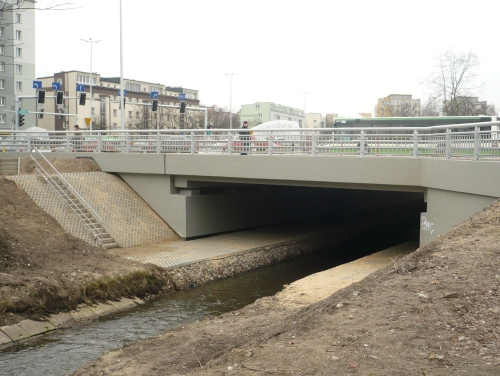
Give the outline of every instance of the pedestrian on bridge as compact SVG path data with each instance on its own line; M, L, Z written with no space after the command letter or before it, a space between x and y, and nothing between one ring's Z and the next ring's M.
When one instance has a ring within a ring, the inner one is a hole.
M243 149L242 153L239 154L241 155L248 155L248 151L250 142L250 131L248 127L248 121L244 120L243 124L239 133L239 137L243 144Z

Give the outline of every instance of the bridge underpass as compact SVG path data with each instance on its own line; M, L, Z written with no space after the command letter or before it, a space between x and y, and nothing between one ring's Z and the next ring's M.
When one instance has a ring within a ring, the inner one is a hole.
M95 153L91 154L103 171L117 173L183 238L190 239L220 233L321 216L352 216L361 210L378 210L387 205L417 200L422 203L420 222L420 244L425 244L490 204L500 196L500 164L495 161L446 160L437 158L385 157L341 157L273 156L258 155L252 156L158 154L121 154Z

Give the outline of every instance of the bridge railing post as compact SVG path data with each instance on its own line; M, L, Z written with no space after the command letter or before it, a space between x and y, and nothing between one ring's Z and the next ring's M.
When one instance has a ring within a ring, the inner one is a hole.
M445 140L445 149L446 159L451 159L451 129L449 128L446 129Z
M97 135L98 139L97 140L97 151L98 153L102 152L102 133L99 132Z
M418 156L418 131L416 130L414 130L413 135L413 158L417 158Z
M364 157L365 151L365 133L366 132L362 131L360 133L360 142L359 153L360 157Z
M479 127L475 127L474 134L474 153L473 160L477 161L478 160L479 160L481 145L481 135L479 132Z
M72 151L71 148L71 139L69 131L67 134L66 132L66 152L70 152ZM74 145L73 146L74 148Z
M232 154L233 146L233 134L234 133L230 132L228 134L228 154L230 155Z
M126 150L125 151L126 153L130 153L130 133L128 132L126 132L125 145Z
M196 152L196 135L194 131L191 131L190 134L191 143L190 148L190 153L193 154Z
M157 144L156 147L156 151L157 153L161 153L161 136L160 132L157 132L156 143Z
M311 154L312 156L316 156L317 154L317 136L315 131L313 131L311 139L312 143L311 145L312 147Z
M28 132L26 135L27 135L27 147L26 151L30 153L32 152L31 143L31 136ZM21 144L22 146L22 141Z
M267 152L268 155L272 155L273 149L273 134L270 130L267 136L267 141L268 145Z

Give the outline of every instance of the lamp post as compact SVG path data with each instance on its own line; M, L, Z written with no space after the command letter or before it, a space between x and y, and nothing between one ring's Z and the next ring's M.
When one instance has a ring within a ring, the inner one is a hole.
M89 78L90 96L90 129L92 132L92 108L93 110L92 103L93 98L92 89L92 49L93 43L98 43L102 41L100 40L95 41L90 38L88 40L82 39L79 40L90 43L90 74Z
M311 92L301 92L301 94L304 94L304 117L306 114L306 95L310 93Z
M232 77L238 74L232 73L229 74L227 73L224 74L230 77L230 110L229 108L230 116L230 129L232 129Z
M123 49L122 26L122 1L120 0L120 102L121 100L120 122L121 130L124 130L124 118L125 110L124 106L125 102L124 97L124 90L123 85L124 87L123 76Z

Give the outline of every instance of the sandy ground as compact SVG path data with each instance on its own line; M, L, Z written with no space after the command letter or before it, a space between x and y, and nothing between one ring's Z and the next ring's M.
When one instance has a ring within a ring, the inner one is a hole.
M407 242L390 248L359 259L336 267L323 272L317 273L284 286L283 290L275 295L275 299L278 304L289 307L298 308L304 307L320 301L326 298L337 291L363 279L370 274L394 262L399 259L404 255L414 251L418 248L418 242Z

